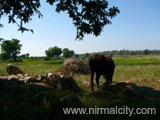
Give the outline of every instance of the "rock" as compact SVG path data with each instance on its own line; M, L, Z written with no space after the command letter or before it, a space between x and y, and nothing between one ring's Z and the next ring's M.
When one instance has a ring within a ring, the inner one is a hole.
M15 75L10 75L12 76L8 76L8 80L17 79L19 78Z
M0 78L0 92L7 93L9 95L11 95L15 89L16 88L18 87L17 82L6 79L4 79Z
M64 108L70 107L71 109L71 107L75 108L78 107L76 108L84 107L83 103L76 97L74 96L69 95L61 98L60 98L59 102L60 100L60 106L62 106Z
M10 75L14 74L12 75L23 74L25 73L17 67L11 64L8 64L6 68L8 74Z
M41 78L38 76L29 76L31 77L26 77L26 82L29 83L35 83L40 82Z
M29 75L25 73L26 74L23 74L24 77L28 77Z
M139 89L139 93L142 93L140 94L144 96L142 97L153 97L157 98L160 97L160 91L154 89L149 87L148 87L143 86L139 87L138 91Z
M66 76L63 74L64 73L59 72L56 74L62 78Z
M86 81L83 81L82 85L87 87L90 86L90 81L84 80ZM95 84L94 83L94 85L95 85Z
M45 75L41 75L40 78L41 81L46 81L47 80L47 76Z
M157 113L160 113L160 98L156 98L158 99L154 99L148 106L150 108L155 108Z
M136 84L132 83L127 83L126 88L124 90L124 95L134 97L137 95L138 91L138 86Z
M22 85L21 84L21 88L23 88L26 92L27 90L27 93L31 94L29 95L33 94L34 95L41 92L53 89L53 87L45 83L27 83Z
M146 118L148 120L153 120L151 119L158 120L159 120L160 110L160 98L156 98L158 99L154 99L150 104L148 104L147 108L151 108L150 113L152 112L152 114L148 114ZM154 116L154 117L153 118L153 116Z
M100 90L104 91L102 90L107 91L116 92L124 90L125 86L126 88L126 83L124 82L117 82L107 83L108 82L105 83L100 86Z
M62 89L66 90L70 90L74 92L79 92L80 90L79 86L77 84L74 79L70 76L71 77L64 77L60 79L60 84Z
M0 79L0 88L1 90L2 86L5 86L16 85L16 83L7 79L1 78Z
M48 74L47 77L46 83L57 89L69 90L75 92L79 92L80 90L79 86L78 86L73 78L69 76L65 77L64 75L63 77L53 74Z
M66 96L59 98L61 99L56 100L55 105L50 106L50 109L51 111L48 116L50 117L47 117L51 120L70 120L74 119L74 116L71 114L65 115L63 110L66 108L74 108L72 109L77 108L81 108L85 107L83 103L75 96L68 95ZM79 119L79 116L78 117Z
M18 74L16 75L19 79L24 78L23 74Z
M24 81L21 79L17 77L19 76L13 75L12 75L8 77L8 81L9 80L17 84L18 85L24 84Z
M48 84L44 83L34 83L37 85L42 86L48 88L54 88Z
M42 91L42 92L37 93L34 97L33 102L36 104L42 105L44 101L45 96L45 92Z
M0 74L0 78L3 79L8 79L8 75L4 74Z
M55 86L57 84L58 80L59 79L57 75L51 73L47 73L47 76L46 74L47 78L46 83L51 84L49 85Z
M104 98L109 99L113 96L113 93L109 91L94 91L96 92L86 93L85 96L86 96L99 98L103 98L104 100Z

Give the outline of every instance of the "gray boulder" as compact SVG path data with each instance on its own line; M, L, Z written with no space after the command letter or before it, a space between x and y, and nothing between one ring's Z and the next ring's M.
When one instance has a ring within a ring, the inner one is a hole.
M35 76L29 76L25 78L26 82L29 83L36 83L41 82L41 77L37 75Z
M74 96L69 95L61 98L60 98L59 102L60 100L60 105L65 108L66 107L75 107L73 108L78 107L79 108L80 107L84 107L83 103L76 97Z
M62 89L74 91L72 92L79 92L80 90L79 86L77 84L74 79L70 76L71 77L64 77L60 79L60 84Z
M139 89L137 85L133 83L127 83L127 84L124 90L124 95L134 97L138 94L138 91Z
M46 82L48 84L57 89L69 90L75 92L79 92L80 90L79 86L77 84L74 79L70 76L64 77L63 75L63 77L53 74L49 74L51 75L48 75Z
M116 92L124 90L125 86L126 88L126 83L124 82L116 82L108 83L107 82L103 83L100 87L100 90L103 91L107 91Z
M14 65L10 64L8 64L6 68L7 73L10 75L13 75L11 74L15 75L20 74L24 74L24 73L21 69Z

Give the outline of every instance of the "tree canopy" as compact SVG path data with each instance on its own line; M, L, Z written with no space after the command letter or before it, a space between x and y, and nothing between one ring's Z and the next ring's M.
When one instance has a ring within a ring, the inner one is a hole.
M74 55L74 51L72 50L67 49L69 48L64 48L62 52L64 58L68 58L73 56Z
M20 53L20 52L22 45L20 44L20 40L14 39L10 40L6 40L2 41L1 46L1 55L0 53L1 60L5 60L12 59L13 61L17 61L17 58Z
M100 35L105 25L110 24L111 24L110 18L111 19L117 15L118 12L119 14L119 10L118 8L114 6L109 8L108 1L106 0L47 0L45 1L51 5L55 5L56 7L56 12L66 12L73 21L74 26L76 27L77 31L76 39L80 39L79 40L83 39L84 35L87 34L92 34L96 36ZM40 0L0 0L0 19L4 16L8 16L8 23L13 23L18 25L18 30L22 32L26 31L30 31L33 32L33 30L31 29L25 28L24 25L32 20L32 16L36 14L37 14L39 18L43 17L39 9L41 5ZM0 22L0 27L4 27L3 26Z
M24 54L23 54L18 57L22 58L29 58L30 54L28 53Z
M61 48L60 48L56 46L54 47L52 47L45 51L46 56L50 59L50 58L54 58L60 56L62 52Z

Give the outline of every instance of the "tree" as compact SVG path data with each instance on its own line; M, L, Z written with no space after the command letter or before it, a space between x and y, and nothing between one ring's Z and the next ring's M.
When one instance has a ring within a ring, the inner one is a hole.
M144 55L148 55L149 54L149 50L147 49L146 48L143 52Z
M69 48L64 48L62 52L63 53L63 57L66 58L72 57L74 55L74 51L72 50L67 49Z
M28 53L26 53L26 58L29 58L30 54Z
M50 59L51 58L56 58L61 55L62 51L61 48L60 48L56 46L54 47L52 47L45 51L46 56Z
M7 53L3 52L5 53L1 53L0 55L0 59L3 61L5 61L11 58L10 57Z
M30 54L28 53L20 55L20 58L29 58Z
M120 12L118 8L114 6L109 8L108 1L106 0L47 0L45 1L51 5L55 5L56 7L56 12L60 13L61 12L66 12L72 20L75 27L76 27L77 31L76 39L83 39L84 35L87 34L92 34L96 36L100 35L105 25L110 24L111 24L110 18L111 19L114 17ZM13 23L18 25L18 30L22 32L22 33L25 31L29 31L33 32L33 30L31 29L25 28L24 25L32 20L32 16L36 13L40 19L42 16L41 11L40 13L39 9L41 5L40 0L0 0L0 19L3 15L8 17L8 21L9 23ZM0 27L3 27L2 23L1 25L0 23Z
M78 59L79 57L79 55L78 54L74 54L74 57Z
M20 52L22 45L20 44L20 40L14 39L10 40L3 40L1 44L1 59L4 60L12 59L13 61L17 61L17 58L20 53Z

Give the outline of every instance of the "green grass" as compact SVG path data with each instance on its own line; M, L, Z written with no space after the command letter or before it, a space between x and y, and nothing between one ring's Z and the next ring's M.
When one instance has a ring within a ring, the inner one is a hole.
M118 56L114 57L113 58L115 62L116 66L114 74L113 81L123 81L132 82L141 85L143 85L155 88L160 90L160 56L124 56L120 57ZM83 87L83 89L88 91L90 87L83 84L85 79L86 80L89 81L90 79L90 75L83 75L79 76L76 76L75 78L81 87ZM100 83L102 84L105 81L102 76L100 79ZM96 87L96 82L95 85Z
M9 64L13 64L21 68L25 73L32 74L42 74L46 72L53 72L57 71L60 66L63 62L64 61L59 59L53 60L45 61L42 59L35 60L31 59L26 59L22 61L24 62L0 62L0 74L6 74L6 65ZM124 56L120 57L118 56L114 57L113 58L117 67L122 66L121 68L123 68L123 66L128 67L126 68L133 67L133 65L136 65L137 67L142 66L152 65L159 66L160 64L160 56ZM127 69L129 73L132 69Z
M150 86L148 87L153 87L155 89L159 89L160 91L160 65L117 65L115 69L113 80L114 81L123 81L132 82L141 85ZM79 75L81 76L76 76L75 78L80 86L81 86L84 90L89 91L90 87L83 84L85 79L86 80L89 81L90 79L90 75ZM100 84L101 84L106 81L102 78L104 77L102 75L100 79ZM95 89L96 87L96 82L95 84Z
M116 65L160 65L160 57L158 56L123 56L121 57L113 57L114 60Z
M7 64L12 64L17 66L21 69L26 73L35 75L44 74L46 72L56 72L61 64L63 63L63 60L52 60L48 61L40 60L26 60L22 62L0 62L0 73L2 74L6 74L6 68Z
M112 58L114 59L116 66L113 81L128 81L133 82L138 84L143 85L149 86L158 89L160 89L160 56L126 56L118 57L120 56L116 56ZM57 72L60 66L61 66L63 62L64 61L59 59L53 60L45 61L42 59L36 60L30 59L26 59L22 62L0 62L0 74L7 74L6 71L6 65L9 64L13 64L19 67L26 73L34 75L44 74L46 72ZM90 75L82 75L80 76L76 76L75 78L78 83L83 89L88 91L89 89L87 86L83 85L84 80L89 81L90 79ZM100 82L103 83L104 81L103 77L102 76Z

